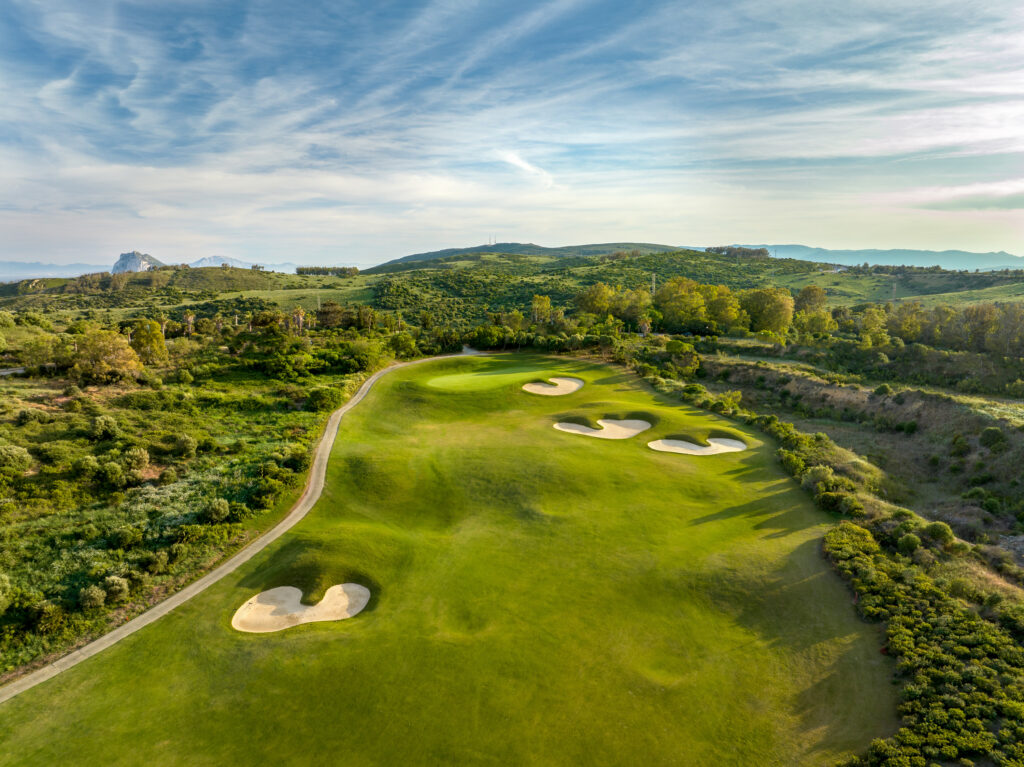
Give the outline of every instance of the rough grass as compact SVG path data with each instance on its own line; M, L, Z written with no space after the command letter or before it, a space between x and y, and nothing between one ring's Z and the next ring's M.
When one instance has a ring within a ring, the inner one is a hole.
M891 663L880 654L878 630L857 620L847 591L820 556L820 539L828 522L773 462L774 447L734 424L656 396L635 378L599 365L510 355L425 364L388 375L342 423L322 500L302 524L235 574L165 618L104 653L0 707L0 764L159 765L294 764L574 764L825 765L891 731L895 724ZM368 609L350 621L306 625L273 635L246 635L230 630L232 612L254 593L279 585L297 585L315 599L332 583L364 582L375 595ZM658 414L658 425L637 440L583 440L549 428L569 400L583 411ZM706 458L651 453L645 442L676 433L706 434L721 430L740 435L752 450ZM522 381L562 374L584 378L588 386L570 397L536 397L519 390ZM468 376L456 389L437 389L436 378ZM467 381L477 374L498 385L477 389Z

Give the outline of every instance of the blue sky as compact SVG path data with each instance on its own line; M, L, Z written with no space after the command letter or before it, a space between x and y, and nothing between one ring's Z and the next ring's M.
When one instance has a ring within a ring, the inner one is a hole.
M1024 4L1013 2L734 2L702 3L563 0L509 3L440 0L432 2L85 2L4 0L0 13L0 259L103 263L132 248L172 263L214 254L254 260L367 265L411 252L484 243L489 237L550 245L625 240L697 245L733 242L796 242L824 247L906 247L1024 252Z

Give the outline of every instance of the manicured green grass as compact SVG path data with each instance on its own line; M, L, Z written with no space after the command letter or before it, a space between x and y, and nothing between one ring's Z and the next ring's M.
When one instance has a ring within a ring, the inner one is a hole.
M343 421L322 499L305 521L231 577L155 624L72 670L0 707L0 764L155 765L302 764L387 765L432 764L538 764L825 765L895 726L892 666L879 652L879 630L856 619L848 592L820 556L820 539L829 521L776 465L773 447L735 424L658 396L631 375L593 363L511 355L432 362L392 373ZM281 585L298 585L315 601L330 584L357 580L374 591L368 610L347 622L310 624L267 636L236 633L228 626L234 610L255 592ZM611 441L558 432L551 425L567 414L593 418L638 411L650 415L656 426L632 440ZM702 438L719 432L741 435L752 450L707 457L654 453L645 442L676 433ZM525 394L520 383L553 375L579 376L588 384L564 398ZM476 374L498 385L437 388L438 381L465 382Z

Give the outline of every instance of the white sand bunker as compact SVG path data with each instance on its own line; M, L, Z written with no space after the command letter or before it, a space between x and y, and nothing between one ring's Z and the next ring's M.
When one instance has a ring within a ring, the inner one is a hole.
M708 438L709 446L702 446L685 440L665 439L649 442L648 447L656 451L678 453L693 455L711 455L723 453L743 451L747 449L747 445L739 440L727 438Z
M248 600L236 611L231 624L236 630L252 633L268 633L311 622L343 620L354 616L364 609L370 598L369 590L358 584L346 583L331 586L318 604L310 606L301 603L302 590L289 586L278 587L260 593Z
M548 380L552 383L540 382L528 383L522 386L522 389L530 393L548 396L559 396L569 394L579 390L583 387L585 382L580 379L572 377L553 377Z
M604 439L628 439L652 427L652 424L646 421L629 419L624 420L606 419L599 419L597 422L600 428L596 429L585 425L567 422L559 422L554 424L555 429L562 431Z

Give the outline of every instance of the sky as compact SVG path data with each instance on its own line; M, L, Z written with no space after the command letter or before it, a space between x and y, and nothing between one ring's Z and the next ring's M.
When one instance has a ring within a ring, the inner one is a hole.
M365 266L410 253L498 241L553 245L629 241L698 246L732 243L800 243L819 247L1004 250L1024 256L1024 5L1018 0L904 2L900 0L723 0L712 2L604 0L375 2L250 0L133 2L4 0L0 5L0 260L109 263L134 248L171 264L216 254L254 261Z

